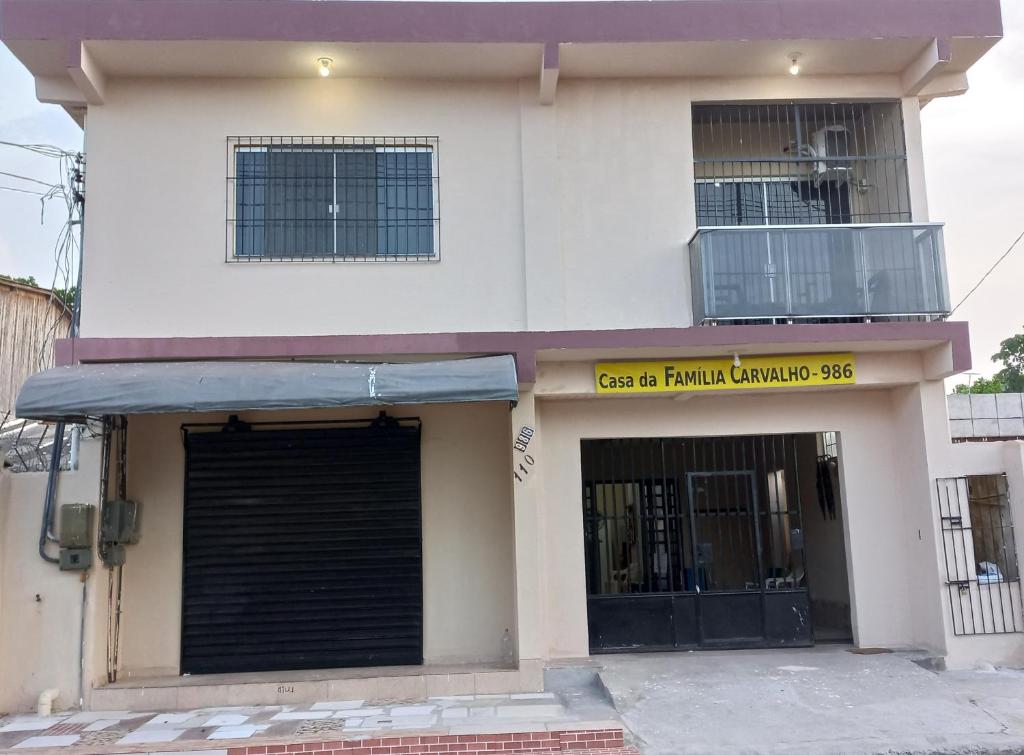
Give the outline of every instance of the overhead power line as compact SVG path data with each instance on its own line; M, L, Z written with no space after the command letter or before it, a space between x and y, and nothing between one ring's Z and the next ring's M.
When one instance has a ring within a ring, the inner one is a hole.
M0 190L9 191L28 194L42 197L47 196L48 192L42 192L28 189L11 187L7 186L0 186Z
M950 312L950 316L979 288L990 275L1009 255L1024 237L1024 230L1007 249L984 274L980 279Z
M11 142L0 140L0 145L15 148L19 148L41 155L60 159L61 158L74 156L75 153L68 151L54 145L42 144L27 144Z
M45 186L49 189L58 184L55 184L29 177L3 171L0 171L0 175L25 181Z

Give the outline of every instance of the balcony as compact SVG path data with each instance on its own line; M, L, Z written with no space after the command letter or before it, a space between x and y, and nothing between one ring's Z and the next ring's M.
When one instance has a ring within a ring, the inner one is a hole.
M730 226L698 229L689 243L694 321L699 324L763 321L774 322L794 320L865 321L909 318L927 320L945 318L950 312L941 223L909 223L794 226Z

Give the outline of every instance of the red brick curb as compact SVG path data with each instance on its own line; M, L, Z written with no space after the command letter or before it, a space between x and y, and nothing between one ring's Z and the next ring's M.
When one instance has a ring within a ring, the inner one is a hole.
M311 753L315 755L433 755L437 754L478 755L501 753L508 755L554 755L565 753L576 755L638 755L637 750L625 746L621 728L577 731L553 731L495 734L435 735L416 735L278 745L252 745L228 748L228 755L292 755L296 753Z

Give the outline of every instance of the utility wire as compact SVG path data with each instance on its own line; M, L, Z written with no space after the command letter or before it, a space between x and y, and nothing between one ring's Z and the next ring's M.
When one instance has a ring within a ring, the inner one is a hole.
M1024 232L1023 230L1009 247L995 262L985 273L978 282L961 300L950 312L950 316L976 291L1003 260L1007 258L1021 240L1024 239Z
M16 192L34 195L43 197L47 196L48 192L42 192L34 190L4 186L0 186L0 190Z
M37 154L58 159L74 156L75 153L69 152L53 145L43 144L26 144L11 142L0 140L0 145L5 146L24 149Z
M25 181L34 183L45 186L49 189L53 188L55 184L50 183L33 178L16 174L3 171L0 171L0 175Z

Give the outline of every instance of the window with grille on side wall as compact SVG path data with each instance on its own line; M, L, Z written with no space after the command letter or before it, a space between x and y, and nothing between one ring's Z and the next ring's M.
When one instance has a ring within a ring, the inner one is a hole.
M235 262L312 260L341 261L370 261L437 260L439 256L437 137L355 137L275 138L231 137L228 141L228 209L227 260Z
M937 479L937 488L944 564L951 622L955 636L1024 632L1024 604L1022 600L1020 576L1006 475L999 474Z

